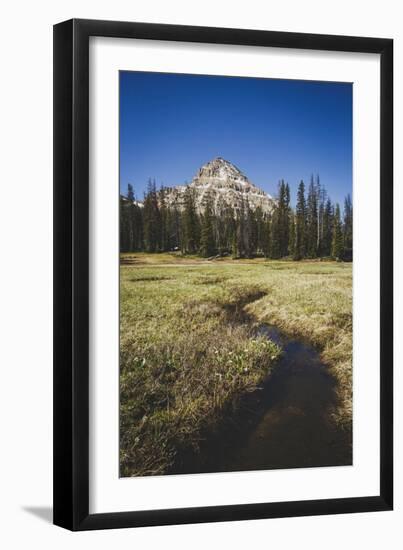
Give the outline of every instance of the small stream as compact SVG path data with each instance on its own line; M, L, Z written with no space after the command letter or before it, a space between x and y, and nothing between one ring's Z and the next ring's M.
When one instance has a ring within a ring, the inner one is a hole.
M310 345L299 340L287 338L276 328L268 325L259 325L257 332L283 347L283 354L272 374L261 384L260 388L242 398L236 411L214 433L206 435L198 453L189 453L179 457L171 473L196 473L327 466L352 465L351 433L337 428L331 420L330 415L337 403L335 388L336 382L320 359L319 353Z

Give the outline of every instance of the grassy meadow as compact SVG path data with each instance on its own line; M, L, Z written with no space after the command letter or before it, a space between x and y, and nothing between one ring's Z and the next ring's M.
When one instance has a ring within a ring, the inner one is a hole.
M121 257L120 320L120 456L121 476L164 474L174 464L176 452L197 450L204 433L215 426L236 407L240 397L251 391L276 368L282 350L274 343L257 333L257 325L264 323L274 325L286 334L308 341L320 351L321 358L336 379L339 402L332 412L333 421L340 426L350 428L352 412L352 263L317 261L232 260L227 257L209 261L194 257L167 253L157 254L131 253Z

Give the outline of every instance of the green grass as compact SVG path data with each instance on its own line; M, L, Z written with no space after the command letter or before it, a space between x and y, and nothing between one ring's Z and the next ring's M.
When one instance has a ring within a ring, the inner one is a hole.
M305 262L222 259L210 262L196 257L183 257L178 254L159 254L151 255L135 253L124 256L131 264L121 266L121 370L120 383L121 401L120 460L122 476L162 474L174 463L176 453L189 449L197 450L202 433L221 421L242 394L253 390L274 368L281 351L274 343L256 335L255 326L263 322L274 324L288 334L307 339L316 346L336 377L340 402L334 413L334 421L346 426L351 422L352 272L351 265L333 262Z

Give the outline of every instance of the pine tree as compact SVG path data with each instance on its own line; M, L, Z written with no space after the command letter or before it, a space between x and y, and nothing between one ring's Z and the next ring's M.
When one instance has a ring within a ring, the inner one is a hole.
M245 202L244 227L244 253L245 257L250 258L252 257L255 249L255 239L256 233L253 213L250 207L248 199Z
M132 185L128 184L127 196L128 200L127 211L128 209L128 251L132 252L134 249L135 236L134 233L134 218L135 214L134 209L134 193Z
M160 223L160 234L159 238L160 244L160 250L165 251L169 250L168 235L168 210L166 204L165 193L165 189L162 185L159 192L159 201Z
M316 180L316 187L318 210L318 221L317 244L317 256L323 256L323 241L324 233L323 235L324 225L324 218L325 206L327 194L325 188L321 185L319 175L317 175Z
M234 228L234 230L232 236L231 250L233 259L235 259L239 258L238 241L238 223L235 219Z
M213 215L213 230L215 246L216 249L220 255L226 251L225 234L225 204L220 196L216 204L215 211Z
M282 214L283 218L282 222L283 226L283 235L282 256L288 256L290 252L290 241L289 243L290 236L289 231L290 233L290 218L291 214L290 203L290 190L289 185L287 182L284 188L284 208Z
M280 258L288 255L289 225L289 203L290 199L289 186L285 184L284 179L279 182L277 203L274 209L272 217L272 258Z
M242 258L247 256L249 248L249 239L248 228L246 222L246 207L245 202L242 196L241 197L239 209L237 216L236 231L236 257Z
M317 192L313 177L312 175L309 188L307 202L307 216L306 237L307 247L306 254L308 258L313 258L317 257L318 247L318 207Z
M279 182L277 199L270 214L263 212L261 207L253 208L242 195L236 211L221 198L213 205L212 197L208 196L200 215L196 211L194 191L188 186L184 195L183 209L179 210L178 205L168 205L166 188L162 187L157 193L155 181L149 180L142 208L136 200L133 185L128 183L126 196L120 195L120 252L143 250L154 252L181 249L183 253L199 253L206 257L218 253L223 254L232 252L233 257L252 257L259 255L274 259L290 255L296 260L311 257L331 256L340 260L351 261L353 242L353 212L350 195L345 198L342 217L339 204L334 208L318 178L312 178L306 200L304 181L299 183L295 211L290 207L290 187L283 179Z
M265 222L265 226L264 230L265 234L264 237L263 252L265 257L267 258L271 258L272 256L272 238L271 231L272 233L271 226L272 228L271 220L271 216L268 216Z
M306 213L305 190L305 186L303 181L301 180L298 188L297 197L296 211L295 218L295 241L294 254L293 256L295 260L300 260L304 258L306 254Z
M129 221L127 203L126 199L120 195L120 200L119 204L120 208L120 252L128 252L129 250L128 242L129 228Z
M199 227L199 221L195 206L193 193L191 187L186 188L184 200L184 211L182 217L182 236L181 240L182 252L187 253L196 253L199 247L199 240L200 236Z
M244 259L246 252L245 242L248 246L248 236L246 233L246 227L245 222L246 216L245 203L243 197L241 197L241 204L239 214L239 218L237 228L237 241L238 256Z
M281 232L280 213L280 209L278 203L274 208L272 213L271 232L271 258L276 259L281 258Z
M200 245L200 254L204 257L209 257L215 254L215 245L213 229L213 213L211 201L209 197L207 200L202 218L201 230Z
M128 183L127 198L128 200L133 202L135 199L133 188L132 184Z
M339 204L337 203L335 208L334 215L333 224L332 247L332 257L338 260L341 260L343 256L344 245L343 240L343 235L341 219L340 208Z
M144 221L143 226L145 247L148 252L157 252L160 248L161 225L161 221L158 203L158 200L155 181L149 180L148 184L147 193L144 200L144 204L143 217Z
M330 198L328 198L325 205L324 209L323 218L323 233L322 244L321 248L322 256L330 256L332 249L333 221L333 207Z
M121 226L121 233L120 237L121 241L121 250L128 252L138 251L142 249L142 232L143 226L141 209L136 202L133 187L130 183L128 185L126 200L121 197L120 203Z
M142 208L138 204L132 203L131 208L131 212L133 232L133 251L139 251L143 249L143 231Z
M294 259L296 247L296 235L295 220L295 216L292 210L290 208L289 225L289 255L293 257Z
M169 240L170 238L171 248L172 250L176 250L181 248L181 231L182 217L180 212L176 205L170 211Z
M267 237L266 228L266 224L263 212L260 206L258 206L254 213L256 233L255 253L259 254L263 254L266 247L266 241Z
M351 199L350 194L345 198L344 207L343 230L344 249L343 254L343 259L346 261L352 261L353 257L353 213Z
M236 237L236 224L235 213L232 207L227 205L224 210L223 231L223 246L221 251L232 252L233 254L234 237Z

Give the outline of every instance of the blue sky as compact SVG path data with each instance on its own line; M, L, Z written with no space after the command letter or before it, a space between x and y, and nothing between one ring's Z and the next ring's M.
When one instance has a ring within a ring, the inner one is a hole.
M345 195L352 192L352 85L347 83L335 83L195 75L186 75L121 71L120 76L120 188L124 194L128 183L132 183L137 197L142 198L149 178L155 178L158 185L171 186L190 182L200 166L219 155L237 165L252 182L274 196L279 179L284 178L290 185L293 205L295 201L297 185L302 178L308 185L311 174L319 175L333 201L343 202Z

